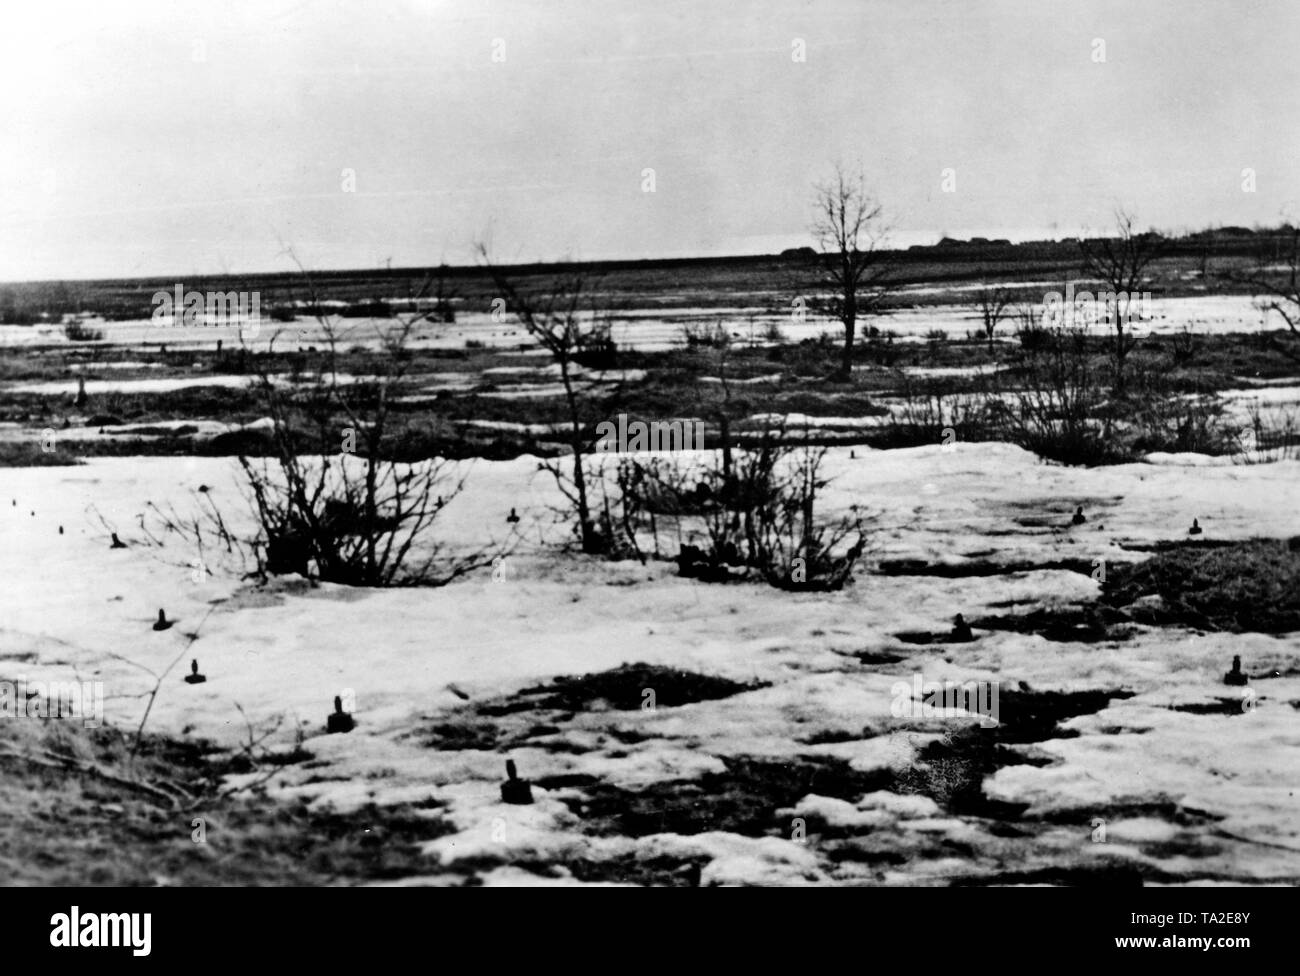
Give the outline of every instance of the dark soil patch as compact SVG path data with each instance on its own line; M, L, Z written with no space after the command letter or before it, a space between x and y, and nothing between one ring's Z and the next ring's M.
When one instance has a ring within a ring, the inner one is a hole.
M263 429L239 429L220 433L198 445L197 450L204 455L213 456L242 455L262 456L271 450L272 439Z
M1105 735L1136 735L1147 734L1152 729L1139 727L1135 728L1120 725L1100 727L1096 730L1096 734Z
M440 750L509 750L540 737L557 736L579 711L639 711L653 700L656 709L726 698L767 685L747 684L711 674L702 674L651 664L626 664L608 671L557 678L549 684L528 687L509 697L493 699L457 712L421 731L422 746ZM612 729L609 734L619 742L636 743L652 737L632 729ZM553 752L585 752L583 748L560 742L547 742L540 745ZM540 712L545 714L545 723L538 722Z
M534 725L526 731L524 738L537 738L560 734L562 731L558 726L550 725Z
M575 774L562 774L534 779L533 783L539 787L548 790L583 788L591 787L601 782L598 777L588 774L573 773Z
M874 737L877 733L868 727L856 732L845 730L824 730L813 734L805 738L796 740L802 745L815 745L832 744L853 741L859 741Z
M1013 824L999 822L995 821L988 826L988 832L995 836L1005 838L1021 838L1033 836L1032 831L1023 829Z
M915 764L897 773L893 788L896 792L925 795L953 813L1007 820L1017 820L1028 806L990 800L983 793L983 780L1003 766L1025 764L1046 765L1050 760L1033 760L999 742L993 731L975 727L930 744L920 751Z
M890 787L893 777L889 771L860 772L853 770L845 760L803 757L782 761L742 757L724 758L726 772L708 774L696 780L664 781L636 791L605 785L591 787L583 800L568 801L571 808L587 822L588 829L596 834L639 837L657 833L697 834L709 831L724 831L750 836L788 834L791 824L778 819L777 810L791 806L809 793L853 800L866 793Z
M828 845L825 852L828 859L834 863L852 862L893 866L905 864L914 856L911 852L899 850L893 838L886 836L875 838L868 834L845 839L841 842Z
M133 437L191 437L199 432L199 428L191 424L182 424L175 427L168 427L153 425L144 425L124 431L110 431L106 433L116 436Z
M884 651L863 651L853 655L863 666L886 666L896 664L907 659L907 655Z
M1120 543L1120 548L1126 551L1154 553L1162 553L1192 550L1208 550L1228 547L1237 544L1230 540L1217 540L1200 538L1183 540L1162 540L1151 543Z
M970 622L974 628L1008 631L1024 634L1033 633L1053 642L1074 642L1095 643L1103 641L1126 641L1136 632L1133 627L1124 625L1130 620L1127 616L1114 608L1103 605L1090 604L1079 607L1063 607L1039 608L1027 614L979 618Z
M927 631L906 631L893 634L896 639L906 644L925 646L933 644L951 644L970 643L978 637L973 635L970 639L956 637L950 632L942 632L938 633Z
M1134 566L1118 567L1109 575L1103 587L1103 602L1114 607L1129 606L1143 597L1159 596L1158 605L1143 607L1140 614L1158 624L1179 624L1212 631L1282 633L1300 630L1300 538L1288 541L1261 539L1215 547L1182 546L1157 555Z
M535 740L562 734L563 729L557 725L516 723L512 725L485 720L471 714L464 714L451 720L437 723L420 731L421 743L424 747L440 751L454 751L469 750L506 752L523 745L532 745L554 753L566 752L581 753L589 750L562 741L540 742Z
M623 744L635 744L651 740L657 737L634 729L611 728L604 731L610 737Z
M562 734L564 723L571 721L578 712L596 710L639 711L652 700L645 692L653 692L654 707L672 707L727 697L766 686L762 683L746 684L720 677L636 662L608 671L579 676L560 676L548 684L523 689L514 695L473 705L422 731L422 743L428 748L451 751L468 750L508 750L536 738ZM634 729L615 729L608 732L617 741L630 744L653 738ZM551 751L586 751L559 743L545 743ZM542 724L533 719L536 713L547 713Z
M933 563L918 559L882 560L877 567L878 573L887 576L920 576L946 578L963 578L990 577L1034 571L1068 571L1090 576L1093 569L1092 560L1081 559L1062 559L1039 563L1027 562L1005 562L971 561L959 564Z
M659 887L699 887L702 868L712 860L711 856L701 855L679 859L666 857L643 857L630 854L621 857L602 861L583 859L565 861L564 865L576 879L585 882L611 882Z
M929 631L907 631L894 634L895 638L903 643L919 645L928 645L937 641L936 635Z
M1057 824L1073 824L1090 828L1093 819L1100 818L1109 823L1138 818L1150 818L1162 820L1181 827L1194 828L1219 822L1223 817L1183 808L1170 798L1156 801L1137 803L1107 804L1094 807L1077 807L1047 813L1043 819L1047 822Z
M1287 677L1293 677L1300 676L1300 668L1293 666L1283 669L1277 668L1269 669L1251 676L1251 680L1256 681Z
M1031 743L1053 738L1073 737L1074 733L1060 732L1057 727L1060 722L1077 716L1096 713L1106 708L1111 700L1123 700L1133 697L1134 693L1121 690L1090 690L1074 692L1002 691L999 697L1000 714L998 727L989 731L997 732L1003 743Z
M721 677L642 663L633 663L608 671L579 676L558 677L549 684L525 689L503 702L479 706L479 713L490 716L498 716L533 710L561 710L573 712L590 710L597 702L612 710L640 710L650 699L646 692L653 692L654 707L673 707L704 701L717 700L766 686L762 683L745 684Z
M1218 698L1214 703L1192 703L1170 706L1170 710L1183 713L1202 715L1221 715L1232 716L1246 714L1250 711L1249 707L1244 707L1244 698Z
M1036 759L1010 747L1062 736L1056 726L1064 719L1101 710L1111 699L1130 697L1131 693L1104 690L1068 693L1046 692L1003 692L999 698L1000 724L990 729L973 726L923 748L916 764L905 770L854 771L844 759L804 757L783 761L743 757L723 759L727 771L684 781L665 781L635 791L598 783L581 786L584 796L566 802L594 834L638 837L661 832L692 834L715 830L755 836L784 834L790 826L777 818L776 811L796 804L804 795L815 794L853 801L877 789L926 795L951 812L1013 821L1023 813L1025 806L991 801L983 795L982 780L1002 766L1025 763L1048 764L1050 759Z
M494 723L472 720L455 722L445 722L434 725L427 729L427 737L422 743L428 748L447 751L476 750L490 751L496 749L505 737L501 728Z
M1223 852L1223 844L1216 839L1198 834L1181 834L1171 839L1157 842L1145 842L1138 845L1145 856L1161 861L1165 861L1181 858L1207 858Z
M1072 735L1057 729L1062 720L1103 710L1111 699L1133 697L1129 692L1100 690L1076 692L1005 691L999 694L999 724L989 729L976 725L956 732L921 749L916 764L898 774L895 791L924 794L954 813L1016 820L1027 807L989 800L983 793L983 779L1003 766L1022 764L1047 765L1053 760L1033 758L1012 747Z

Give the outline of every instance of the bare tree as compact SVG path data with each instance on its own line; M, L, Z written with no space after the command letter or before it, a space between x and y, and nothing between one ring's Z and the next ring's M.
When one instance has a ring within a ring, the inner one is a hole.
M1265 312L1274 312L1280 316L1294 336L1300 337L1300 228L1283 225L1280 237L1274 237L1272 249L1262 249L1253 267L1248 270L1227 272L1224 277L1239 284L1248 286L1255 295L1258 307ZM1279 342L1274 342L1275 348L1289 358L1300 361L1300 350L1294 350Z
M432 299L433 308L426 312L424 318L429 322L445 324L454 323L456 318L454 303L460 296L448 283L449 271L447 265L443 263L431 272L415 298L417 303L426 295Z
M1125 380L1124 371L1125 360L1136 344L1136 339L1125 331L1130 304L1146 280L1148 268L1164 252L1166 240L1154 231L1139 232L1135 230L1135 217L1120 207L1115 213L1116 233L1114 237L1098 239L1080 239L1078 243L1083 259L1085 272L1103 281L1110 289L1106 304L1114 329L1113 357L1115 365L1115 386L1117 392L1123 393Z
M584 276L578 272L554 275L541 289L523 290L500 267L492 263L487 246L479 244L479 254L508 310L517 317L528 333L555 358L564 390L568 419L567 443L572 453L571 471L566 475L559 462L544 462L556 481L557 486L573 506L582 550L587 555L607 552L610 537L599 528L594 520L585 464L594 442L590 432L590 420L577 382L583 354L612 350L608 321L598 314L594 294Z
M975 306L981 317L982 326L987 338L989 352L993 353L995 332L999 322L1010 314L1010 294L1006 289L985 284L976 295Z
M818 249L818 260L822 283L835 289L833 296L825 302L827 310L845 326L845 337L839 375L847 379L851 373L858 318L877 314L890 287L889 274L891 268L881 247L886 231L880 206L867 190L862 172L851 175L838 165L833 179L815 187L815 215L811 230Z

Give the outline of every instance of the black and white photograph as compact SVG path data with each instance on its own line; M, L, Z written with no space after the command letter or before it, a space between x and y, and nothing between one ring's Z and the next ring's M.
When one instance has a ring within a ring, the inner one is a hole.
M1149 896L1097 937L1117 956L1162 946L1248 961L1253 916L1225 889L1300 885L1300 5L1288 0L752 0L132 0L5 4L0 36L0 886L80 889L330 887L936 887L955 912L989 888L1199 889L1195 912ZM148 955L146 922L67 897L35 942Z

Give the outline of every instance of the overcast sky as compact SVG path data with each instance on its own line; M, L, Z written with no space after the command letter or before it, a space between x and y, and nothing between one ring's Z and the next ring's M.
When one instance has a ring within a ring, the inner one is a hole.
M965 0L728 0L280 0L69 4L43 0L5 7L0 34L0 280L291 269L287 245L311 268L471 262L474 242L488 237L498 261L761 253L809 242L811 187L838 160L861 163L903 245L950 236L1061 236L1104 227L1117 203L1163 230L1275 222L1300 215L1300 8L1296 0ZM1243 191L1245 169L1254 170L1255 192Z

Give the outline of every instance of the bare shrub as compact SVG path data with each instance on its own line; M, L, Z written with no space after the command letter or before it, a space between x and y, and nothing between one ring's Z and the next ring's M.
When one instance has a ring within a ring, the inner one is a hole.
M1016 336L1024 352L1037 352L1049 347L1052 341L1052 331L1042 324L1042 311L1034 306L1020 306L1015 315L1017 323Z
M804 447L794 453L788 471L776 479L775 490L756 511L758 527L757 564L768 584L781 589L819 592L840 590L849 580L865 546L864 520L855 507L845 517L829 520L819 518L815 509L819 493L829 482L821 473L821 465L827 451L826 447Z
M682 338L686 348L706 348L719 349L727 347L730 342L730 337L724 325L720 323L700 323L688 322L682 326Z
M1087 348L1087 337L1081 330L1049 329L1036 341L1032 352L1027 349L1021 387L990 403L989 423L1001 438L1044 457L1070 465L1097 465L1124 459L1108 425L1098 419L1105 397L1102 381Z
M1300 460L1300 412L1294 408L1276 409L1266 414L1257 401L1248 407L1249 421L1237 431L1232 443L1232 454L1234 463L1247 465L1268 463L1287 460Z
M866 519L854 508L839 518L825 518L817 512L818 497L829 481L820 472L827 448L806 446L785 437L782 431L768 431L755 447L734 450L725 466L721 452L700 463L674 464L662 459L624 461L632 475L620 481L626 511L637 513L636 525L653 533L656 552L660 528L670 522L677 532L679 569L682 575L715 583L757 576L777 588L799 591L837 591L847 583L864 549Z
M487 246L479 244L479 254L508 311L515 315L531 337L550 353L558 367L564 391L567 416L565 435L570 454L567 466L563 458L542 461L570 506L575 531L584 554L610 554L611 527L597 522L599 515L588 487L589 477L587 460L595 447L594 424L602 417L597 405L578 383L585 362L601 369L618 354L610 335L609 315L599 307L597 293L583 274L558 272L530 287L516 282L504 269L492 263Z
M948 440L948 430L966 440L984 436L988 431L989 400L986 392L957 394L946 391L942 383L930 380L919 381L908 379L904 383L899 400L895 405L886 424L887 442L890 447L916 446Z
M1227 423L1224 404L1217 396L1201 394L1183 395L1157 393L1141 397L1135 406L1130 397L1125 426L1134 431L1130 446L1134 452L1164 451L1177 453L1230 454L1236 450L1237 431L1231 429Z
M332 582L358 586L443 585L492 561L502 550L496 543L454 552L438 542L430 531L444 508L464 490L465 468L444 458L401 457L401 445L414 442L393 411L393 397L409 365L408 343L417 317L374 327L381 354L368 360L371 373L344 383L338 370L341 330L333 317L318 318L326 343L324 358L307 381L287 389L262 370L254 383L261 404L272 420L271 452L265 457L238 457L261 535L252 543L267 573L299 573Z
M251 357L252 395L269 423L241 446L238 463L254 528L248 534L232 528L210 496L205 496L195 515L183 518L173 510L155 512L165 532L178 534L203 552L223 552L255 567L249 575L297 574L322 581L365 587L440 586L486 565L507 550L505 544L493 541L474 547L452 547L438 539L433 527L444 510L464 489L467 467L444 458L423 456L417 436L393 409L410 361L409 342L422 314L388 323L365 323L344 327L312 296L325 347L322 353L292 357L290 383L268 372L266 362L275 361L273 336L265 359ZM341 348L356 342L362 329L378 344L377 354L353 357L351 365L361 371L348 378L340 374ZM302 273L310 289L312 276Z
M1182 367L1190 365L1199 351L1200 341L1196 335L1187 328L1173 334L1171 338L1171 356L1175 367Z
M1046 329L1026 351L1017 387L988 402L987 423L998 436L1046 458L1070 465L1099 465L1134 460L1152 451L1230 454L1234 438L1221 401L1212 394L1181 394L1169 382L1166 360L1135 360L1129 365L1126 389L1122 397L1111 396L1085 329Z

